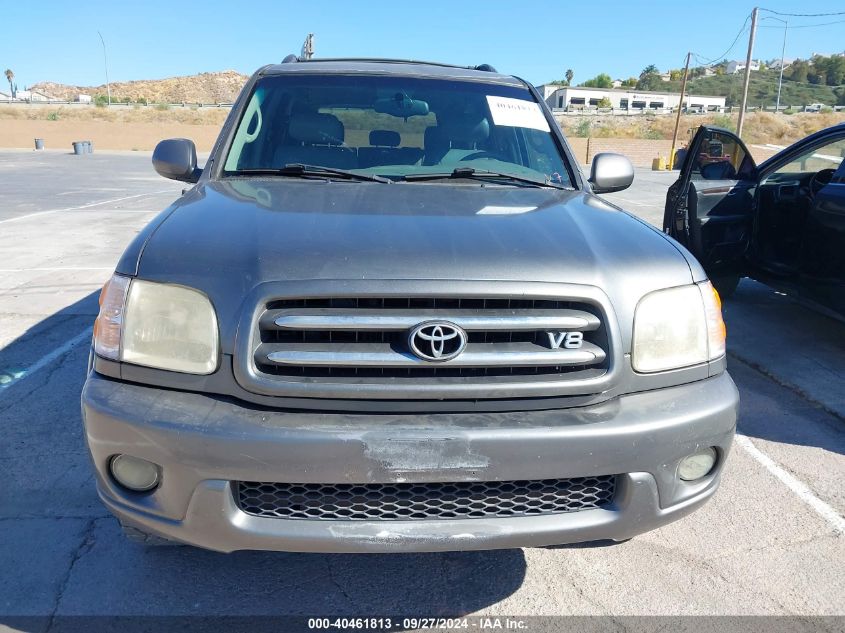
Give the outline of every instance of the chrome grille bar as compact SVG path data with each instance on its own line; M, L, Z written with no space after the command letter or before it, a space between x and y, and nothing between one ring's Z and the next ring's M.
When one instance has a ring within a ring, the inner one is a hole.
M497 331L568 330L591 331L599 328L600 322L597 317L587 312L575 310L540 310L518 313L512 310L446 310L440 311L357 309L293 309L269 314L262 319L262 326L294 330L362 330L399 331L411 328L422 322L445 319L468 331Z
M262 344L256 352L256 359L266 358L270 363L282 365L317 366L397 367L401 368L422 367L481 367L570 366L589 365L605 360L605 352L593 343L584 342L580 349L549 349L531 343L469 344L457 358L441 363L432 363L416 357L407 352L399 351L386 344L343 344L333 343L311 344Z

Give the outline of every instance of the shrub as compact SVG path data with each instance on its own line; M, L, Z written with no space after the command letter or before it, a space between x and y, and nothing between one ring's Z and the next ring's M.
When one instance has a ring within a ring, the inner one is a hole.
M575 126L574 131L575 136L580 137L586 137L590 136L591 128L591 121L587 118L581 118Z
M59 114L57 111L53 111L48 113L47 118L48 121L58 121L60 117L59 118Z
M166 103L158 103L154 106L156 110L164 111L169 110L169 105Z
M713 126L720 127L732 130L734 129L734 125L733 120L730 116L721 114L713 116Z
M597 104L599 108L611 108L612 104L609 98L607 97L603 97Z

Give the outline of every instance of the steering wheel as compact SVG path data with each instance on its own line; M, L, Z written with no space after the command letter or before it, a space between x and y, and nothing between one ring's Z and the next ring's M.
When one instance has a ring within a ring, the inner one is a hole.
M481 159L497 160L501 160L501 157L491 152L482 150L468 155L462 158L461 158L459 162Z
M826 185L831 181L832 177L836 170L834 169L823 169L813 175L808 184L811 195L814 196Z

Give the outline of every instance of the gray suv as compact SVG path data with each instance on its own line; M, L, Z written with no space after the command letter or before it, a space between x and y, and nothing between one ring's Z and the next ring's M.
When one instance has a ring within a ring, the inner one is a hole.
M535 88L486 65L470 68L392 60L288 60L259 70L244 87L203 169L198 168L194 143L182 138L162 141L152 159L158 174L194 185L134 238L102 293L81 406L100 497L135 540L181 542L225 552L244 549L341 552L430 551L543 546L603 539L624 540L685 516L713 496L734 435L739 394L725 370L725 331L718 297L696 259L674 240L595 195L626 188L634 173L625 157L596 155L587 179Z

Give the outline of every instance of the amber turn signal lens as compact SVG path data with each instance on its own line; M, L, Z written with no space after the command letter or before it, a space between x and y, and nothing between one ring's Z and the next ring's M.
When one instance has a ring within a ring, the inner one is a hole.
M708 359L713 360L719 358L725 354L726 348L726 327L722 316L721 301L717 291L713 286L711 282L707 281L699 285L701 290L702 297L704 305L708 336Z
M104 286L99 299L100 310L94 325L94 345L95 353L102 357L114 360L119 360L124 307L130 281L128 277L114 275Z

